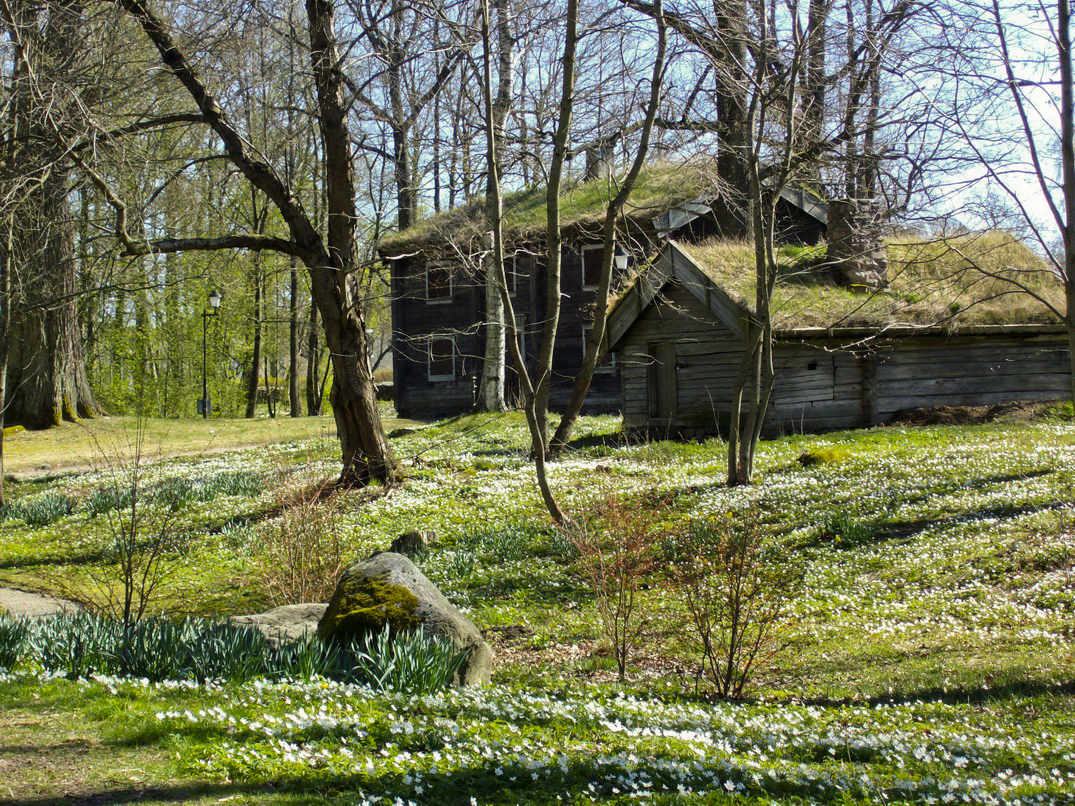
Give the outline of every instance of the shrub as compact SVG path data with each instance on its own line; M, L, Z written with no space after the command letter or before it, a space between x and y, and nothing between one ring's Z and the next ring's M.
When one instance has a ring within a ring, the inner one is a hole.
M576 562L591 589L603 632L611 644L620 682L624 681L629 660L647 620L639 608L639 595L643 581L655 567L657 549L664 541L669 531L664 522L665 499L643 503L621 499L610 494L583 513L577 513L563 525L562 531L577 553Z
M730 517L691 522L685 534L676 541L674 561L669 565L669 572L689 616L685 637L699 656L700 676L707 678L721 698L740 698L751 680L757 661L774 653L780 646L779 635L786 605L798 594L803 576L800 565L763 538L756 509L740 524Z
M13 668L23 657L26 651L26 644L27 628L24 622L9 618L5 616L0 616L0 670L7 670Z
M328 601L345 566L338 519L338 505L336 497L326 494L326 485L322 484L292 493L284 502L280 516L263 527L255 549L255 557L258 567L257 575L273 605Z

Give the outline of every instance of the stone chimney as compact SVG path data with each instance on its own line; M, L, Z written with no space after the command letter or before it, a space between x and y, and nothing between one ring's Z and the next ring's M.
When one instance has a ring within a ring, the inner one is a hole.
M837 283L865 293L887 286L887 260L883 237L876 209L870 203L846 199L829 201L828 206L827 247L827 262L832 268Z
M605 180L611 177L613 173L615 153L615 146L618 135L600 140L585 151L585 162L584 181L599 179Z

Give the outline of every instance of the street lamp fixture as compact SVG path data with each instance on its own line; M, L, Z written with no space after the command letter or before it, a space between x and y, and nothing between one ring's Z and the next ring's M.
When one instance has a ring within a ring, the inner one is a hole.
M202 311L203 327L202 350L202 396L198 403L198 412L203 415L203 419L208 418L211 412L211 402L208 391L207 372L207 333L209 319L217 317L222 299L220 292L213 290L208 294L209 310Z
M621 272L625 271L627 269L629 256L625 253L621 252L617 248L617 254L615 254L614 258L616 269Z

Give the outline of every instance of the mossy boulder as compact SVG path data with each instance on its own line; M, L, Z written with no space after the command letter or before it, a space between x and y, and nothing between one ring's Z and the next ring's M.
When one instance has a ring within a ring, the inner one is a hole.
M839 463L851 458L852 454L848 451L834 448L824 448L811 451L805 452L798 457L798 461L805 467L833 464Z
M320 620L327 608L324 603L304 603L281 606L261 614L235 616L228 619L230 623L242 626L251 626L257 628L273 642L297 640L315 632Z
M456 685L475 685L488 683L492 669L492 654L475 625L446 599L427 577L405 556L392 552L379 552L347 570L342 577L318 626L318 635L324 640L348 641L381 631L388 624L394 632L408 632L420 628L430 634L451 642L468 653L456 677Z

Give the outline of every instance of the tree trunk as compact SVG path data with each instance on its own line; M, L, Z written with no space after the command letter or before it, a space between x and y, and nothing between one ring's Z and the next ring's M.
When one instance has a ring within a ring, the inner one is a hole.
M258 390L260 382L259 376L262 352L263 320L263 280L261 268L261 252L256 250L252 254L251 278L254 292L252 320L253 328L252 354L246 379L246 404L245 417L252 420L256 415Z
M299 377L300 329L298 297L300 288L297 260L292 256L290 268L289 325L289 412L291 417L302 417L302 404L300 390Z
M491 166L487 174L486 209L486 224L494 234L487 246L485 273L485 350L477 404L478 410L495 412L507 410L505 395L506 364L505 346L505 305L499 282L505 280L503 268L505 258L501 228L502 207L499 188L492 188L493 182L499 182L503 171L504 126L511 106L515 67L515 42L510 15L509 0L491 0L497 15L496 29L498 48L498 88L493 100L491 68L492 33L488 20L488 0L483 8L483 78L488 134L487 160Z
M44 120L41 104L48 102L50 115L58 117L69 111L54 95L53 87L70 80L78 67L72 62L85 52L79 45L82 11L79 3L53 3L43 10L28 3L16 5L16 18L6 20L16 46L12 115L20 140L15 146L17 168L24 178L32 176L41 184L30 186L24 197L12 243L14 248L13 265L22 271L11 278L10 348L7 382L7 421L35 428L101 414L88 384L77 306L79 283L77 267L75 225L68 202L69 185L62 146Z
M15 235L16 250L22 270L14 296L7 384L7 421L36 429L100 415L88 382L77 308L78 287L74 224L67 201L66 174L53 172L34 195L30 205L34 222L22 217Z
M603 249L599 281L594 308L593 324L588 333L583 362L575 381L571 398L550 443L550 454L554 459L560 456L570 440L575 423L582 410L600 355L600 348L605 336L617 241L617 222L647 158L650 140L660 101L662 80L664 72L666 44L666 31L662 0L655 0L652 15L658 27L658 46L650 83L650 90L646 114L642 128L638 149L629 171L616 195L607 206L603 230Z
M311 303L308 322L306 397L306 408L308 416L321 416L324 390L321 380L321 348L319 336L318 311L316 304Z

